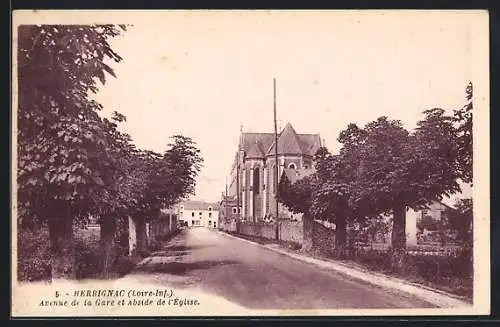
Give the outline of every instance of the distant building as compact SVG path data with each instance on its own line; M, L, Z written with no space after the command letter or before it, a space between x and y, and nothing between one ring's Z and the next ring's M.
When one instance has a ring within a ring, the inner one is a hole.
M224 225L229 225L233 221L237 220L241 211L241 205L238 211L238 205L237 200L235 196L227 196L223 194L222 199L220 203L219 216L219 228L223 228Z
M180 220L186 222L189 227L204 227L217 228L219 221L219 203L212 203L201 201L196 201L192 200L182 202L179 206L179 214Z
M314 172L313 161L314 155L321 146L321 140L319 134L298 134L289 122L278 136L278 144L275 145L275 133L242 133L231 172L231 182L229 186L229 196L239 202L241 207L241 219L255 222L264 220L271 215L275 217L276 213L275 186L280 176L285 173L295 180ZM292 218L292 215L283 205L279 204L279 218ZM278 153L278 161L276 164L275 155L276 145ZM278 164L278 175L274 172Z

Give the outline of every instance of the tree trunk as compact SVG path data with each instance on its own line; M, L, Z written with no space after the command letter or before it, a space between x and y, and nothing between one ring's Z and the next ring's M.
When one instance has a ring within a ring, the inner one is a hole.
M107 216L100 219L100 236L101 258L101 271L103 279L107 279L111 278L111 269L113 262L114 253L113 252L113 247L115 239L116 225L115 217Z
M147 243L146 226L144 217L140 216L139 217L135 217L134 221L136 228L136 233L137 243L136 241L137 250L138 254L142 256L146 254L147 248Z
M309 252L312 250L313 246L313 223L314 225L313 219L306 214L303 214L302 220L303 224L303 241L302 248L305 252Z
M335 225L336 229L335 230L335 251L338 258L345 258L346 254L347 229L346 217L345 216L341 216L339 215L336 220Z
M71 280L76 279L76 269L74 252L73 233L73 217L69 214L51 218L49 222L49 231L51 254L51 273L53 281L59 279Z
M392 245L393 251L392 256L392 260L391 264L393 271L398 272L402 272L405 264L406 250L406 206L403 204L399 204L393 208L393 218L392 241Z

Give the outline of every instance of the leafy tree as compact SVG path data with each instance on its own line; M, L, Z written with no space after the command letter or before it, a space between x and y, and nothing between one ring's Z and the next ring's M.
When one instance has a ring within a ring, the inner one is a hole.
M473 203L472 198L466 198L464 199L458 199L455 204L453 208L447 208L445 212L446 216L446 220L445 223L447 228L457 232L457 240L468 247L472 247L473 237Z
M113 250L115 243L115 238L117 231L118 219L128 217L130 211L134 209L140 195L145 189L145 183L134 174L135 170L142 165L141 159L138 155L138 151L133 144L130 135L118 131L118 124L127 120L125 116L115 111L111 119L103 119L104 126L107 144L107 154L113 161L115 169L108 171L105 177L105 181L100 190L93 199L93 203L95 214L99 217L100 229L100 233L101 265L103 277L110 278L110 270L113 260Z
M315 176L307 176L292 183L284 173L280 179L278 196L278 200L285 205L288 209L294 213L302 213L303 215L302 219L303 225L303 242L302 246L304 250L308 251L312 249L313 245L312 230L312 217L310 213L311 209L313 191L315 183Z
M318 164L318 185L313 195L313 199L311 209L311 214L315 217L319 219L335 223L335 242L336 252L339 257L344 257L346 253L347 230L348 218L352 216L353 210L349 205L349 201L351 194L351 186L350 184L352 176L351 165L344 155L332 155L328 153L323 153L327 150L325 149L317 153L315 160Z
M433 201L441 200L443 196L459 191L457 170L453 166L456 155L456 135L451 118L444 115L443 109L433 109L423 112L427 115L424 120L418 122L418 126L413 135L404 129L399 121L391 120L381 117L365 126L363 144L357 147L360 162L353 185L353 201L355 206L363 209L360 211L371 210L375 214L392 212L393 218L392 238L393 258L393 268L400 271L404 264L405 257L406 239L405 228L407 207L419 209Z
M173 135L173 142L169 144L166 152L162 155L149 151L143 152L142 155L145 163L138 172L143 177L146 182L145 190L139 199L135 210L132 214L137 230L137 248L139 252L144 252L147 246L145 224L148 221L153 221L158 218L161 209L168 207L173 205L182 199L194 193L195 189L196 177L202 166L203 160L197 147L191 138L180 135Z
M52 256L52 278L71 278L75 277L72 232L74 218L82 218L92 211L92 199L103 185L107 172L116 168L106 151L107 142L102 122L98 114L102 106L88 97L89 92L97 92L97 81L105 83L105 73L115 76L113 70L104 63L106 57L118 62L123 59L112 50L107 40L119 34L120 30L113 25L23 25L18 28L18 129L17 142L18 174L18 206L21 220L28 221L36 219L48 221Z
M472 120L473 116L473 86L472 82L469 82L466 88L466 99L467 103L460 109L454 111L454 120L457 125L457 130L458 134L457 143L459 149L457 157L457 162L458 168L461 174L461 179L466 183L472 184L473 180L473 129L473 124Z

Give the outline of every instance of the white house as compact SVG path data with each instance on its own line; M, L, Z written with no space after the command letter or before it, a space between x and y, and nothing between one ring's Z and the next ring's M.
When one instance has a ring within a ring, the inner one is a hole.
M219 220L219 204L215 203L211 203L202 201L196 201L195 200L182 202L179 206L179 214L180 220L186 223L190 227L204 227L217 228Z

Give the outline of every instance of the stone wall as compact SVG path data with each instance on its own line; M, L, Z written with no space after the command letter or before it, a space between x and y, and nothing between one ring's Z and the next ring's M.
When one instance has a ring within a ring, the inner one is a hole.
M280 222L280 228L279 232L280 236L280 239L284 241L288 241L297 243L302 244L303 238L303 225L302 221L290 221L286 220Z
M268 239L275 239L275 225L273 224L256 223L250 222L240 222L238 225L238 233L245 235L265 238Z
M241 222L238 224L238 228L237 232L244 235L259 237L265 238L270 240L274 240L276 235L276 224L255 223L246 221L247 222ZM279 230L280 240L284 241L293 242L301 244L303 237L303 233L302 222L298 221L280 221Z

